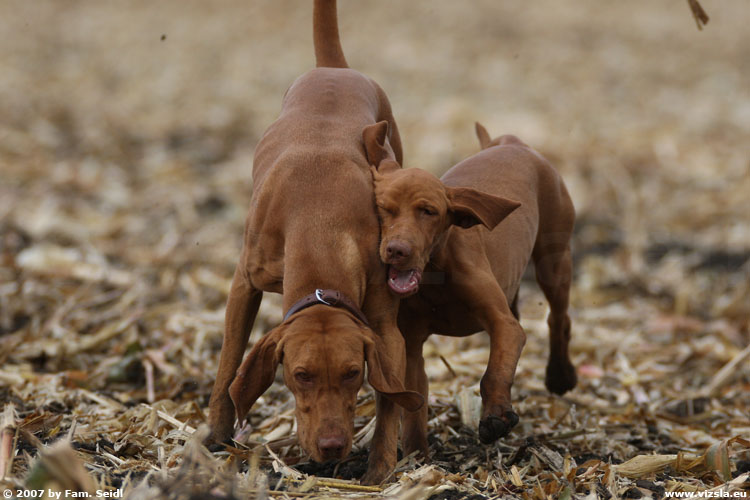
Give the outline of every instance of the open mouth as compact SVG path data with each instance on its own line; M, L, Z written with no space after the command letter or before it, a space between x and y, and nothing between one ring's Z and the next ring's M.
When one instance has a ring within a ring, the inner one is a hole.
M388 272L388 284L392 291L399 295L410 295L414 293L418 290L421 279L421 271L417 269L412 269L400 271L389 265Z

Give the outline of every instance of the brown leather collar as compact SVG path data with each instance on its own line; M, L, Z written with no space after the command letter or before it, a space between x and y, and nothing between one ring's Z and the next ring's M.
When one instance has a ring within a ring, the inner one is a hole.
M302 298L293 305L284 316L283 321L285 321L294 314L306 308L314 305L321 304L333 307L338 307L348 311L369 327L369 324L365 316L358 306L353 301L337 290L327 289L316 289L316 291Z

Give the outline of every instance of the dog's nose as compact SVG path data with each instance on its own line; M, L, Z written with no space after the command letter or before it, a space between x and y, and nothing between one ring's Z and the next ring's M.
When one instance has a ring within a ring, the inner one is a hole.
M321 436L318 440L318 447L321 454L326 460L343 458L342 457L346 443L345 438L342 436L331 435L333 436Z
M412 253L411 246L406 242L399 240L393 240L388 242L386 249L386 255L389 263L399 263L404 261L410 257Z

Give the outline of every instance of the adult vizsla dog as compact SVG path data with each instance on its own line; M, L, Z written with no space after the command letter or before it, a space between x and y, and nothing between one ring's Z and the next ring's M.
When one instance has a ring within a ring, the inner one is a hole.
M378 137L376 152L400 164L402 156L400 139L387 96L373 80L348 67L339 41L335 0L315 0L313 18L316 68L299 77L285 93L280 117L268 128L256 148L253 169L253 197L246 222L243 246L228 298L224 337L216 380L210 400L210 440L218 442L231 437L235 415L240 421L273 381L277 366L282 363L285 383L295 396L299 444L317 461L343 458L351 450L356 397L364 379L366 363L369 382L377 392L377 420L365 482L374 483L384 480L395 466L400 411L396 404L413 411L423 405L422 395L404 389L405 361L404 341L397 326L398 299L387 290L385 266L378 257L379 226L375 208L368 147ZM256 343L243 363L242 358L264 290L283 294L284 321ZM375 134L386 127L391 131L385 138Z
M490 337L489 363L480 385L483 406L479 428L480 439L487 444L507 434L519 419L511 405L511 389L518 360L525 341L525 334L518 321L517 296L522 276L530 260L534 260L537 281L549 302L551 311L548 319L551 350L546 372L546 386L552 392L562 394L576 385L576 374L569 358L570 319L567 313L571 271L570 238L574 222L574 208L562 179L544 158L514 136L506 135L492 141L483 126L476 124L482 151L451 168L440 180L424 170L401 168L387 157L373 168L377 206L381 220L380 258L389 265L389 284L394 293L403 297L399 314L399 326L406 340L407 358L406 388L417 390L427 398L428 387L421 347L431 333L462 337L485 329ZM415 412L406 412L403 433L404 452L420 451L427 457L427 411L425 407Z

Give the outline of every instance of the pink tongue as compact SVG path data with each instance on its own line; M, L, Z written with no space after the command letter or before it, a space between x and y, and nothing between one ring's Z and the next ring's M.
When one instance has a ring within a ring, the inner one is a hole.
M399 271L391 267L389 271L389 284L396 292L403 293L414 291L418 285L418 281L415 270Z

